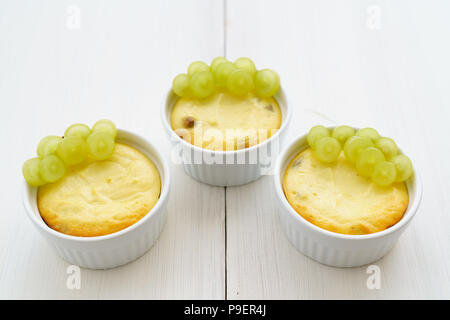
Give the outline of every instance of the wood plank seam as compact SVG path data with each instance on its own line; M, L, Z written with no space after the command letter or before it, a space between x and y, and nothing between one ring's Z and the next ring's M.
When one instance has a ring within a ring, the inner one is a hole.
M227 272L228 274L227 263L227 189L228 188L224 187L224 242L225 240L224 247L224 292L224 299L228 301L228 284L227 279L228 281ZM227 0L223 0L223 55L226 59L227 55Z

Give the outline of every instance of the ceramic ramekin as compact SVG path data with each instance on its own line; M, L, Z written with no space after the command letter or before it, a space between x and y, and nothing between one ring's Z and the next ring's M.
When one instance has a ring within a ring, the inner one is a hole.
M275 167L274 180L275 191L279 204L279 214L282 226L287 237L296 249L307 256L323 264L339 267L354 267L369 264L381 258L391 250L402 233L415 215L421 201L422 189L420 178L417 172L406 182L409 195L409 205L402 219L395 225L380 232L364 235L348 235L336 233L318 227L306 220L293 209L287 200L283 191L282 181L286 167L292 158L307 147L306 135L302 135L291 142L280 154Z
M276 157L279 151L279 147L282 140L291 117L292 112L290 107L284 90L280 88L279 92L274 96L280 107L282 114L282 123L280 128L273 136L259 144L249 148L233 151L214 151L198 147L191 144L182 139L172 130L170 121L171 111L178 98L170 88L166 95L161 109L162 123L173 145L172 154L172 161L178 164L183 164L186 173L193 178L204 183L217 186L234 186L248 183L257 179L262 175L272 174Z
M123 130L118 130L117 141L132 146L150 158L158 169L161 179L161 193L159 199L153 208L144 217L134 224L122 230L108 235L92 237L77 237L64 234L50 228L41 217L37 205L37 188L24 184L24 205L29 218L40 232L56 250L62 258L72 264L82 267L93 269L106 269L123 265L138 258L151 248L158 238L165 224L166 218L166 207L170 184L170 175L168 163L158 150L144 138L136 134Z

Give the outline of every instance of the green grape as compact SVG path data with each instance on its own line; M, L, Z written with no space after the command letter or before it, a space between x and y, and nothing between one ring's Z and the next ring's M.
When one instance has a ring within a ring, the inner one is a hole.
M382 161L375 165L373 172L371 177L373 182L374 182L378 185L383 186L387 186L393 183L396 177L396 170L395 166L392 162L386 161Z
M37 152L38 156L42 158L47 155L54 154L56 151L58 145L63 139L62 137L53 135L49 135L41 139L39 143L37 148Z
M195 61L190 64L188 68L187 75L191 78L197 73L203 71L210 71L209 67L205 62L201 61Z
M390 159L396 155L397 155L398 151L397 145L396 145L395 141L390 138L384 137L378 139L375 143L376 146L383 152L386 157L386 159Z
M58 146L56 152L57 156L63 160L67 165L74 165L78 164L82 162L86 159L87 155L87 146L85 141L81 138L77 136L72 136L70 137L64 138L62 142Z
M356 161L356 169L362 176L367 177L371 177L374 169L375 165L385 160L383 153L378 149L374 147L368 147L359 154Z
M344 153L348 161L352 163L355 163L360 152L365 149L373 146L373 143L371 139L367 137L361 136L353 136L348 139L344 145Z
M228 78L227 83L227 87L229 91L233 94L237 96L241 96L249 92L253 89L254 84L253 82L253 78L250 73L244 70L238 69L231 73Z
M244 57L240 57L242 58L239 58L234 61L234 65L239 69L247 71L252 76L254 76L256 72L256 68L255 65L251 59Z
M311 128L307 136L307 141L310 147L314 147L315 142L319 139L323 137L327 137L330 136L330 133L328 129L321 125L318 125Z
M104 160L111 156L114 150L115 146L115 142L112 136L105 132L95 132L90 135L87 139L87 143L89 154L96 160Z
M258 96L263 97L269 97L275 95L278 91L280 87L280 78L278 74L274 71L269 69L262 69L264 70L257 71L255 77L255 91Z
M231 73L237 69L235 65L228 61L226 61L221 63L214 68L213 73L216 83L222 87L226 88L227 84L228 78Z
M83 139L85 139L89 136L90 132L90 127L84 124L74 124L67 128L64 134L64 137L74 136L78 136L82 138Z
M174 79L172 84L172 88L175 94L176 94L180 97L188 97L190 94L190 85L189 87L190 82L188 81L190 81L189 77L185 74L178 74Z
M112 121L105 119L101 120L100 120L95 123L92 128L92 132L101 132L99 131L105 132L113 136L113 138L115 138L117 134L117 130L115 125Z
M413 172L413 167L410 159L406 156L402 154L400 154L391 159L391 162L394 164L397 171L397 175L396 176L395 181L399 182L407 180L408 178L412 176Z
M336 138L329 137L322 137L315 142L315 146L313 150L314 154L320 161L324 162L329 163L333 162L337 160L340 154L341 150L341 146Z
M355 129L349 126L343 125L344 126L339 126L333 129L331 136L337 139L340 143L343 146L348 138L355 135Z
M223 62L227 62L229 61L225 58L220 56L215 58L214 58L211 63L210 67L210 71L214 73L215 68L220 64Z
M210 96L214 92L215 88L215 84L213 74L209 71L200 71L193 76L190 80L190 85L191 91L194 97L200 98L204 98Z
M65 175L66 171L66 165L61 159L54 155L47 155L41 160L40 165L40 172L42 179L48 183L54 182L60 179Z
M375 129L371 128L365 128L358 130L356 134L358 136L368 137L369 138L374 142L380 138L380 136L378 132Z
M23 175L26 181L29 185L37 187L45 184L45 182L41 176L40 171L40 167L41 159L39 158L31 158L33 159L28 159L23 165L22 169Z

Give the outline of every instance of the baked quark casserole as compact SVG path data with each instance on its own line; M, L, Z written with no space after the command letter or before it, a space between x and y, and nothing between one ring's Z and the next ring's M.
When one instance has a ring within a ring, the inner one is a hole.
M406 186L403 181L383 186L378 185L369 179L360 175L352 163L347 160L343 151L339 154L337 160L331 163L320 161L313 155L313 149L309 147L295 155L286 168L283 180L283 190L288 201L295 211L305 219L318 227L337 233L353 235L362 235L382 231L394 225L401 220L408 206L409 198Z
M201 148L218 151L230 151L248 148L258 144L274 135L281 126L282 116L279 105L274 98L280 89L280 78L277 72L268 68L258 70L252 60L246 57L241 57L232 62L223 57L216 57L209 65L202 61L195 61L190 64L186 73L179 74L173 79L172 90L179 98L173 107L171 113L171 127L180 138L192 144Z
M141 152L126 144L117 143L111 156L105 160L99 161L88 159L78 164L68 167L65 175L58 181L40 186L38 190L37 201L40 214L49 227L64 234L83 237L90 237L106 235L122 230L134 224L146 215L155 205L159 198L161 190L161 181L159 173L153 162Z
M189 143L205 149L225 151L244 149L260 143L274 135L281 126L282 115L278 102L272 97L258 97L252 91L240 97L224 91L219 91L206 98L202 99L191 97L180 98L175 104L171 113L171 125L176 134Z

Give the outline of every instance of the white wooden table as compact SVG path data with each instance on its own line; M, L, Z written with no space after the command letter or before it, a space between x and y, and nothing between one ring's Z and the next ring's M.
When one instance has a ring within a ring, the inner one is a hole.
M209 0L187 1L116 1L68 0L26 1L0 0L0 178L0 298L174 299L213 299L420 298L450 298L450 142L450 26L448 1L388 0L312 1ZM29 222L22 206L21 187L21 165L26 158L31 157L40 138L48 134L62 132L70 123L83 122L91 124L99 118L110 118L120 126L145 135L169 156L170 148L160 121L159 107L174 75L185 70L189 62L199 59L209 61L219 54L232 59L248 55L260 66L279 70L295 111L289 131L290 138L302 133L315 124L345 123L378 128L384 135L393 136L414 160L423 180L424 193L421 207L414 221L391 253L375 264L381 268L381 290L368 290L366 267L341 269L323 266L296 252L282 233L272 192L271 178L267 176L251 184L227 189L200 184L184 174L182 167L172 164L173 180L169 206L169 220L157 244L143 257L129 265L106 271L81 270L81 290L69 290L66 286L68 264L59 258Z

